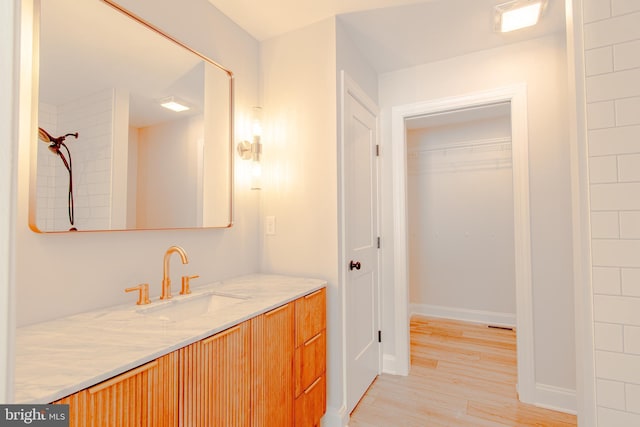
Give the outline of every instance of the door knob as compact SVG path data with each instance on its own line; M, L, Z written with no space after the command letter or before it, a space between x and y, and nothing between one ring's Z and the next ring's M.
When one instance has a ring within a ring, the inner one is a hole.
M352 260L351 260L349 265L349 269L351 270L356 269L356 270L360 270L361 266L361 264L359 261L355 262Z

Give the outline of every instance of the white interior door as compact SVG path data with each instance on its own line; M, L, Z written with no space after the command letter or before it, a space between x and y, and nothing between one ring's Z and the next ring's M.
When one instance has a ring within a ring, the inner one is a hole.
M346 90L344 102L344 143L343 154L344 166L343 179L344 185L345 235L346 245L344 255L346 307L347 393L347 408L350 413L379 373L380 362L378 290L378 167L376 146L377 142L377 116L355 98L352 92Z

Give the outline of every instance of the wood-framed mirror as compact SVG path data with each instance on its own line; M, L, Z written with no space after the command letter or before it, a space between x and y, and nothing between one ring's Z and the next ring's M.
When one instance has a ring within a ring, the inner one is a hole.
M31 229L37 232L52 232L230 227L233 222L233 73L110 0L40 0L35 50L39 70L37 79L39 139L32 142L32 164L36 168L31 172L29 222ZM173 111L162 106L168 99L188 108L183 111Z

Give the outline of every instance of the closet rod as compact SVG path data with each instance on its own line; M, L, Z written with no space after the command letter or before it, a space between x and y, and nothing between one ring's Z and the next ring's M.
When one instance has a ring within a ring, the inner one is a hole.
M507 144L511 144L511 138L497 138L493 139L490 139L474 141L468 141L459 143L445 144L435 147L420 149L410 152L418 154L426 152L443 151L454 149L460 149L480 147L494 146L498 146Z

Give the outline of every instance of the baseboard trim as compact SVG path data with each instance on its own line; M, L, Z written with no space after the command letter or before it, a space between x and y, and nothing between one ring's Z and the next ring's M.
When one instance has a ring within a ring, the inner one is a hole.
M382 372L384 373L393 375L397 375L396 363L396 359L394 355L387 354L383 354L383 361Z
M418 315L466 321L476 323L488 324L507 327L516 327L516 314L477 310L424 304L410 304L409 310L411 315Z
M568 389L540 383L536 383L535 391L534 404L539 407L576 415L577 413L577 397L576 390Z
M321 420L321 427L347 427L349 422L349 414L346 414L346 406L344 405L339 408L328 406L325 414Z

